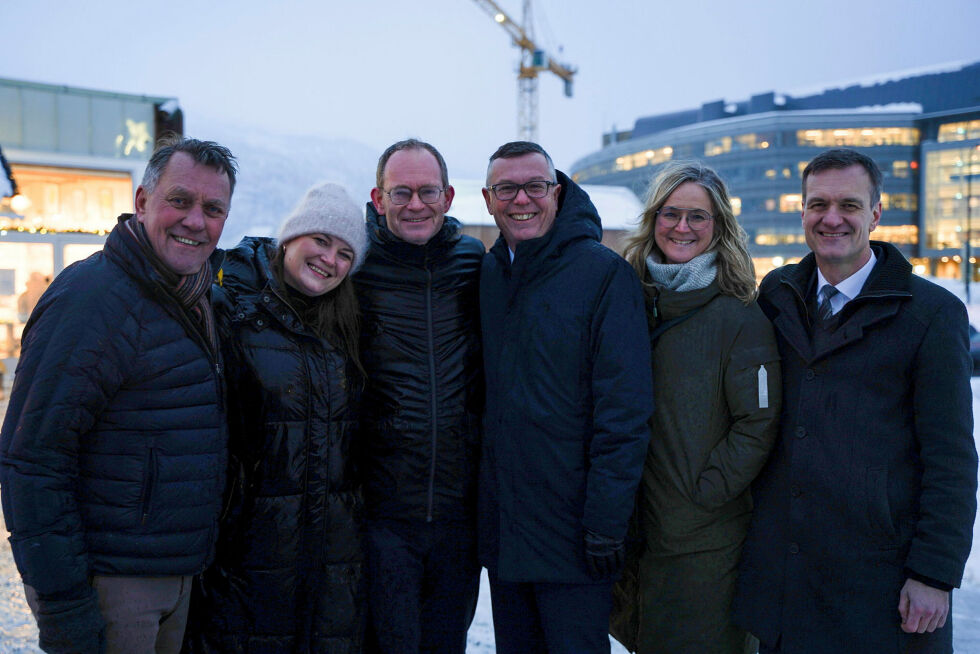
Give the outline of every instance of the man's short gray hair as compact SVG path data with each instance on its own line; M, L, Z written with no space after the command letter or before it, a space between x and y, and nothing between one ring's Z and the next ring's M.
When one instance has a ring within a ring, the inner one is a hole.
M230 193L234 192L238 168L236 159L229 149L213 141L203 141L172 134L160 139L148 162L140 185L148 193L152 193L171 158L176 152L183 152L191 156L195 162L212 168L229 176Z

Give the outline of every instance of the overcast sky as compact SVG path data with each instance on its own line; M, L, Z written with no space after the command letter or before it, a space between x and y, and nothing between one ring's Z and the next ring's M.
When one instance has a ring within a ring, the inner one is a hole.
M379 151L395 140L413 135L430 141L444 152L454 176L479 177L492 150L516 136L518 52L505 32L472 0L257 1L173 0L150 2L99 0L90 3L47 0L1 0L0 77L178 98L185 113L185 132L207 139L206 126L220 120L282 133L352 139ZM714 99L739 100L770 89L784 92L950 62L980 60L980 0L820 0L804 3L787 0L604 0L535 0L535 37L544 48L578 68L573 99L564 98L560 79L546 73L539 81L539 140L563 169L600 146L603 131L630 128L639 116L698 106ZM505 10L520 20L521 0L497 0Z

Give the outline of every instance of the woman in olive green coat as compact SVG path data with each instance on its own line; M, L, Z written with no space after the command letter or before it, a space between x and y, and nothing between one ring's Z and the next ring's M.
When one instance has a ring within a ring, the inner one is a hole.
M733 624L730 617L738 559L751 516L750 484L762 467L775 440L780 404L779 358L772 327L755 302L756 288L753 265L745 247L746 235L735 219L725 184L713 170L696 163L670 163L653 182L639 228L627 243L626 256L644 282L652 350L655 411L650 423L651 438L637 501L636 526L644 544L637 563L617 589L618 610L613 619L613 633L629 648L642 654L687 652L731 654L754 651L754 639Z

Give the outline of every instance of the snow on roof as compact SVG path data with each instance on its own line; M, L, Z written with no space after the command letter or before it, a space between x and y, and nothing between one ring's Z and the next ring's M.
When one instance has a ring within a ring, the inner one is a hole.
M635 227L643 208L638 198L630 189L621 186L585 185L581 187L587 192L599 213L604 229L631 230ZM449 214L465 225L480 226L494 226L493 217L488 213L482 191L484 182L480 180L450 180L455 190L455 195Z
M851 109L851 111L858 112L864 112L903 113L923 113L923 108L921 103L913 102L897 102L887 104L862 106Z
M975 63L971 61L959 61L907 69L847 80L807 86L786 90L785 93L791 97L800 98L815 95L819 95L829 90L849 88L853 86L872 87L877 85L923 75L955 72Z

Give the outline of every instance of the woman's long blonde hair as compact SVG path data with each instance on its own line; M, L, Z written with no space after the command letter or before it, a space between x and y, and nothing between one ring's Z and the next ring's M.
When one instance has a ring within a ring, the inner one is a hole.
M736 298L747 304L755 298L757 290L753 262L747 251L747 235L735 217L725 183L714 170L698 162L675 161L667 163L652 181L648 191L645 206L638 229L627 240L623 255L646 285L650 283L646 260L649 255L654 254L663 261L664 255L656 243L654 237L657 214L668 198L682 183L693 182L704 188L712 201L714 228L712 240L707 250L717 252L717 282L722 293Z

